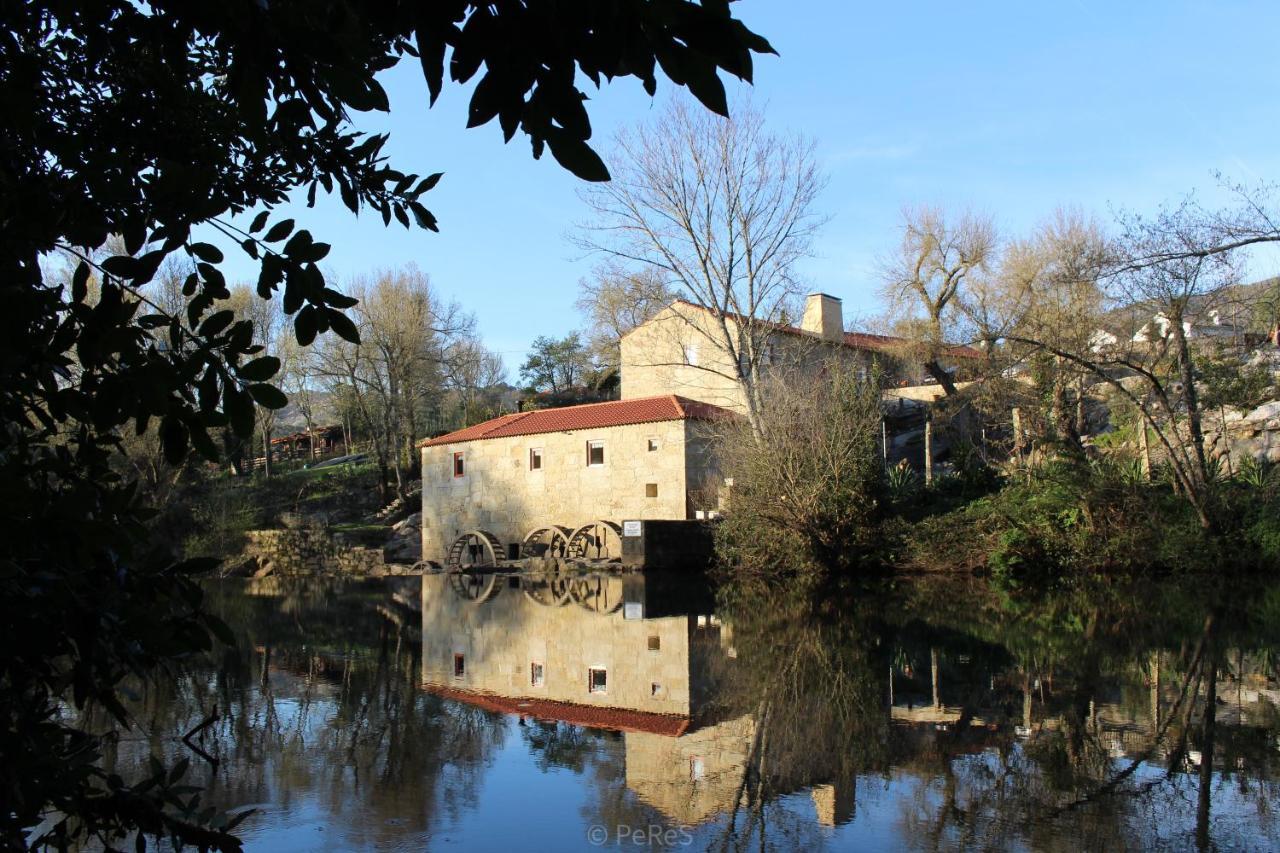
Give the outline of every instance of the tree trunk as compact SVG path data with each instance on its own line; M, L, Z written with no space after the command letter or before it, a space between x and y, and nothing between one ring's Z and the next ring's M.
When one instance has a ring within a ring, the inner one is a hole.
M270 478L272 475L272 460L270 430L264 426L263 431L263 445L264 451L263 472L264 478Z
M943 389L945 396L953 396L957 391L955 383L948 371L944 369L936 359L931 359L923 364L925 370Z
M1201 487L1208 483L1208 467L1205 454L1201 417L1194 379L1194 368L1189 346L1183 325L1182 311L1171 312L1171 327L1178 359L1178 366L1183 389L1183 398L1187 410L1189 431L1193 449L1196 471L1197 487Z

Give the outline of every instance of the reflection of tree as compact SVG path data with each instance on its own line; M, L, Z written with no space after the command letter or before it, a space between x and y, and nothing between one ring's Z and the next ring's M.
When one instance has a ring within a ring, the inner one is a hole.
M721 715L749 712L756 722L739 796L727 817L721 844L725 848L757 847L766 822L780 819L777 797L808 785L853 785L858 776L883 773L911 793L900 799L900 837L925 850L958 846L1057 848L1074 845L1111 849L1131 846L1135 838L1169 838L1179 825L1206 846L1224 829L1216 800L1234 775L1233 801L1256 804L1247 832L1274 837L1276 707L1261 699L1247 712L1224 701L1223 672L1240 696L1246 679L1275 676L1272 654L1244 652L1262 638L1274 648L1256 593L1247 601L1206 588L1081 585L1009 598L994 595L982 586L947 580L895 585L894 589L814 595L735 594L723 610L737 655L716 672Z
M853 784L858 772L885 766L889 743L889 722L885 707L887 648L878 642L884 624L874 610L853 600L838 608L817 605L805 595L772 594L762 589L749 594L740 590L725 601L726 621L732 622L735 657L713 676L719 684L717 701L724 716L749 712L755 721L743 772L721 841L725 849L759 835L762 839L771 816L765 807L774 795L817 783Z
M264 804L282 808L312 798L349 837L344 842L358 848L372 847L402 833L428 829L439 807L451 814L475 804L484 763L502 743L507 725L501 717L420 692L419 644L401 640L394 625L378 614L378 605L388 607L387 588L351 586L309 596L286 591L281 597L213 596L212 604L237 631L239 646L216 661L195 663L185 672L151 687L134 710L146 738L121 742L108 763L119 771L144 766L149 754L186 754L179 739L216 707L219 719L203 731L198 744L220 762L208 770L206 802L224 807Z

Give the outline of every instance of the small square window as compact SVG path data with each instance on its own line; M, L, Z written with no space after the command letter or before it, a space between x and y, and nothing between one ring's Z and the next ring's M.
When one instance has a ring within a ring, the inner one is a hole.
M647 441L647 448L649 452L653 452L658 450L660 446L658 438L649 438Z
M656 635L648 636L647 647L649 651L660 651L661 645L660 636Z
M464 452L455 452L453 455L453 476L456 478L460 478L464 476Z
M460 653L455 653L453 656L453 674L454 678L462 678L465 674L465 656Z
M531 448L529 451L529 470L540 470L542 467L542 448Z
M590 693L596 693L603 694L607 692L607 671L603 668L594 668L589 668L588 688Z
M589 441L587 444L587 466L603 466L605 463L605 450L603 441Z
M544 685L544 668L542 662L531 662L530 673L531 671L531 687L540 687Z
M661 698L663 692L660 683L656 682L651 682L651 698Z
M645 493L647 498L656 498L658 495L658 485L655 483L647 483L645 486Z

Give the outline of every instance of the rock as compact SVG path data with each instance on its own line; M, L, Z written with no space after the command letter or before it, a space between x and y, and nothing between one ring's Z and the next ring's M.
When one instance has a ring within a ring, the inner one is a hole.
M1264 404L1258 407L1245 416L1245 420L1252 421L1263 421L1275 418L1280 418L1280 401L1273 401Z
M243 577L258 576L254 573L258 570L258 559L252 555L237 562L229 563L223 568L222 573L223 577Z

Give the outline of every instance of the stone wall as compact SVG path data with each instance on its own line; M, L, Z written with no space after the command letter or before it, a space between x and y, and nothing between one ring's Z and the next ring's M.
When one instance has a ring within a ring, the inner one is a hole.
M1265 404L1248 413L1227 412L1224 433L1221 413L1211 410L1205 412L1202 418L1206 437L1206 448L1212 458L1223 458L1229 445L1232 464L1238 463L1246 458L1280 463L1280 401Z
M269 567L272 574L283 575L344 574L361 576L386 574L384 554L381 548L352 547L336 542L326 530L315 526L294 529L249 531L245 556L256 558L260 567L265 570Z
M453 540L469 530L488 530L504 544L518 542L533 529L551 524L574 528L598 519L620 522L629 519L689 519L708 482L715 481L716 464L706 436L707 425L696 421L672 421L481 440L422 448L422 558L443 561ZM606 462L599 466L587 466L587 441L604 441ZM454 453L463 453L463 476L454 477ZM541 450L541 469L530 468L530 449Z

